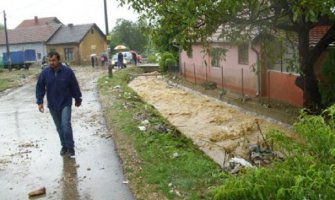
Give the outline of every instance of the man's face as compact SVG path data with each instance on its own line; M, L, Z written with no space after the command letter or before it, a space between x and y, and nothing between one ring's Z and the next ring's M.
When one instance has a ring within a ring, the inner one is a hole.
M56 55L51 56L53 57L49 57L49 63L50 67L54 69L58 68L59 64L59 60L57 59Z

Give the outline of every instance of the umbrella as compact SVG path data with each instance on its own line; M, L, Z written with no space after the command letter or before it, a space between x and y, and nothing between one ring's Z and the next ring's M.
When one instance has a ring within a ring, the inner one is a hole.
M127 47L123 45L118 45L113 49L116 50L122 50L127 49Z

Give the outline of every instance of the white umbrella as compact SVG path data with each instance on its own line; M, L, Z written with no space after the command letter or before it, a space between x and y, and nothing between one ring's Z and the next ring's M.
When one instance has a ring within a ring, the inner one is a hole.
M127 47L123 45L118 45L113 49L116 50L122 50L127 49Z

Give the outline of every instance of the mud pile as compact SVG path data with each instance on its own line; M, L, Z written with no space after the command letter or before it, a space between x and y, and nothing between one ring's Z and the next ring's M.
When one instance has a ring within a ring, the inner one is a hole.
M152 105L179 130L186 136L191 139L196 145L221 166L230 158L234 156L246 159L249 157L249 149L250 145L259 144L264 143L262 136L256 122L258 122L264 134L269 130L274 128L279 129L285 129L275 122L233 106L213 98L206 96L194 91L168 82L159 76L139 76L128 84L143 100Z

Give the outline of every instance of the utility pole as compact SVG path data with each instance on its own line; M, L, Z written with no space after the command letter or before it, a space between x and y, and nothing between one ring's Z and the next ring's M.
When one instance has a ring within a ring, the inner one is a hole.
M107 3L106 0L104 0L104 9L105 23L106 37L109 33L108 22L107 7ZM111 63L109 61L108 63L108 72L109 78L112 78L113 76L113 68ZM109 53L108 51L107 56L109 56L110 51Z
M104 0L104 9L105 23L106 36L107 36L109 31L108 26L108 21L107 8L107 4L106 0Z
M10 51L9 50L8 35L7 28L6 15L5 11L3 11L4 17L4 26L5 32L6 48L7 56L6 60L7 58L7 63L9 71L13 70L11 68L11 67Z

